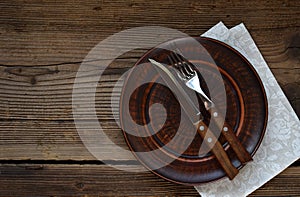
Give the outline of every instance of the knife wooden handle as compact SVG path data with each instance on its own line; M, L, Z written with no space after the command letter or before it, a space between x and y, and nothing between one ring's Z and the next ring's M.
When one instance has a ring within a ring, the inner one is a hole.
M229 158L223 147L215 136L212 132L212 131L208 129L206 125L201 121L198 125L197 131L200 135L206 145L210 148L212 152L215 156L222 168L225 172L226 174L229 178L231 180L239 173L238 169L234 167Z
M213 119L217 126L221 131L222 134L226 139L235 153L237 157L243 165L244 164L253 160L251 156L241 143L233 131L233 128L227 123L226 122L224 123L224 117L220 114L218 112L216 108L214 107L213 107L209 109L212 119Z

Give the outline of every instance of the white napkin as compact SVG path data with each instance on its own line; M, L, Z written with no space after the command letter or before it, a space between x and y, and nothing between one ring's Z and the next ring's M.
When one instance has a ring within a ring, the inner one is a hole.
M208 196L213 197L246 196L254 191L281 172L300 157L300 122L298 118L263 58L252 38L245 26L241 24L229 29L221 22L220 22L201 36L213 38L228 44L237 50L249 60L258 73L262 81L267 94L269 115L268 113L268 122L265 135L261 145L254 156L254 161L247 164L232 181L226 178L199 186L194 186L200 195L204 197Z

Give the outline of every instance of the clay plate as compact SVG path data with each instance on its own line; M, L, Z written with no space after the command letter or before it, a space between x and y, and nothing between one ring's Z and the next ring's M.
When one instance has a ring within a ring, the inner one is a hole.
M168 64L168 51L162 48L168 47L173 40L158 46L147 52L135 65L128 76L123 87L120 109L121 109L121 125L124 125L128 118L131 118L136 124L125 128L131 132L123 131L127 144L138 160L154 173L165 179L178 183L190 185L196 185L220 179L226 175L215 158L210 152L203 154L199 153L199 149L202 141L199 135L195 131L192 124L187 124L188 121L180 122L181 118L187 119L187 115L181 109L177 99L169 88L159 83L161 79L159 75L147 59L152 58L160 62ZM226 121L232 125L237 136L249 153L253 156L258 148L263 138L267 121L267 104L266 95L261 81L252 65L239 53L228 45L209 38L198 38L183 38L176 40L177 46L184 54L189 54L189 61L195 64L199 73L204 74L209 77L202 81L203 86L207 94L211 95L215 95L215 103L219 109L227 108ZM221 136L220 139L234 166L238 168L243 167L228 144ZM165 109L165 113L155 113L149 110L150 106L156 103L163 105ZM222 86L221 83L224 83L226 92L226 101L224 106L224 100L218 100L218 92ZM204 116L204 121L209 123L210 115L205 112L201 101L198 96L199 107ZM181 123L181 135L176 137L177 143L167 147L163 146L173 140L178 132L178 128ZM207 90L205 85L210 83L206 80L213 80L215 86ZM218 77L212 67L217 65L218 70L221 74L222 78ZM189 146L182 151L184 142L189 142ZM213 66L207 55L209 54L213 59L215 63ZM151 79L151 82L143 84L145 78ZM204 47L199 47L192 43L196 41ZM138 153L136 152L148 152L149 154ZM136 88L136 84L141 84L140 86ZM134 125L145 125L140 127ZM132 91L132 95L127 93ZM164 122L160 120L167 120ZM156 169L158 165L160 168Z

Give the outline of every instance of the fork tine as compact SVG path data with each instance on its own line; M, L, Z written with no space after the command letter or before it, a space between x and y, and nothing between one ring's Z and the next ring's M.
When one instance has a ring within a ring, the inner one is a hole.
M179 53L177 48L175 49L177 49L174 53L175 56L178 62L180 62L182 65L183 61L180 54Z
M178 59L180 59L181 63L182 61L185 67L185 69L189 75L193 75L194 73L194 71L190 65L187 59L185 59L180 50L180 49L177 48L177 52L178 50L179 55L177 55Z
M186 66L188 64L184 63L183 62L182 68L183 66L183 69L188 76L189 77L190 77L194 74L192 73L188 70Z
M190 77L194 75L194 71L193 70L190 66L187 60L182 56L180 51L179 50L178 48L179 54L176 54L176 56L178 60L179 62L180 60L181 65L183 68L183 69L188 76Z
M188 71L189 69L190 74L193 75L195 71L193 70L189 63L185 62L186 68Z
M190 75L185 68L186 67L181 64L179 67L180 70L182 74L183 74L185 78L189 78L190 76Z
M179 64L177 59L174 54L174 52L171 52L169 56L168 54L168 59L171 65L178 69L179 71L180 76L181 78L185 78L187 77L186 74L183 69L181 65L182 64Z
M176 62L177 62L175 57L174 56L172 52L171 53L168 57L171 64L172 65L176 67L178 66Z
M185 65L184 66L184 68L189 75L193 75L194 73L194 72L190 65L189 64L188 60L184 58L184 57L181 51L178 47L175 47L175 54L176 56L178 61L182 63L181 64ZM176 46L175 43L174 45Z
M195 75L195 72L189 64L188 60L185 59L180 50L176 45L176 43L171 43L171 48L172 46L173 50L170 50L170 55L168 55L168 59L171 65L178 69L178 70L183 78L188 79L189 79Z

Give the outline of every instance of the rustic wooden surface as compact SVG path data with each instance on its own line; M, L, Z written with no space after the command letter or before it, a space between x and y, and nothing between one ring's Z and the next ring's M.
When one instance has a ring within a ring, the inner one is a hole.
M178 195L196 196L197 192L192 187L182 186L167 182L149 173L132 173L119 171L105 165L95 159L84 147L76 131L72 114L72 88L78 67L89 51L100 41L113 34L125 29L147 25L158 25L177 29L193 36L201 34L221 20L230 28L244 21L267 62L298 116L300 112L300 1L217 1L146 1L77 1L33 0L29 1L3 0L0 4L0 149L0 196L16 196L25 195L29 196L94 195L109 195L180 196ZM120 130L113 122L112 114L109 109L110 95L114 82L125 70L130 68L147 49L141 49L125 55L120 58L112 65L113 69L105 75L97 90L97 96L98 116L111 139L122 147L126 146ZM300 166L297 162L254 193L251 196L300 196ZM129 161L118 165L126 165L130 168L135 168L135 164Z

